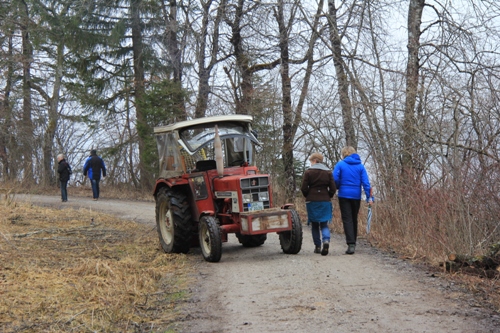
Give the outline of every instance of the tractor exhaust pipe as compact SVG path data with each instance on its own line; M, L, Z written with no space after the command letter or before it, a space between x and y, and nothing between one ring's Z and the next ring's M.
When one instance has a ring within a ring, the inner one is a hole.
M215 125L215 133L214 144L215 156L216 166L217 172L219 177L222 177L224 168L223 161L222 146L220 138L218 131L218 127L219 126Z

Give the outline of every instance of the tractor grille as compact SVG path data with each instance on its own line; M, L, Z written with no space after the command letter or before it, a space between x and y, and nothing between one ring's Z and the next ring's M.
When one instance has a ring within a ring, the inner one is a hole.
M243 201L243 211L251 211L265 209L270 208L270 203L269 182L269 177L254 177L250 178L241 179L241 185Z

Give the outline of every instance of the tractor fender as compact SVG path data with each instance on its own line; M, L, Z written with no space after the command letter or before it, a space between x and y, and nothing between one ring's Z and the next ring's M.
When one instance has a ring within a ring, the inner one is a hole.
M158 179L155 185L153 193L155 196L161 188L166 186L170 188L181 185L187 185L189 184L187 179L181 178L175 178L171 179Z
M207 215L211 216L215 216L215 212L210 210L204 210L206 211L202 211L200 214L200 219L203 216Z

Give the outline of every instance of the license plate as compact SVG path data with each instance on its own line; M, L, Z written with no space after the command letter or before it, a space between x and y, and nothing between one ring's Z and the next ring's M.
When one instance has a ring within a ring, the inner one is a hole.
M254 211L263 210L264 208L263 202L253 202L248 204L248 211Z

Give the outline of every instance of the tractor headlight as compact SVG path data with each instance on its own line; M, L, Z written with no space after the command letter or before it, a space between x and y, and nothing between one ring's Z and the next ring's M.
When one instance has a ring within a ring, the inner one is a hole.
M269 192L259 192L259 201L269 201Z
M242 194L243 203L248 203L252 202L252 194L250 193L246 193L248 194Z

